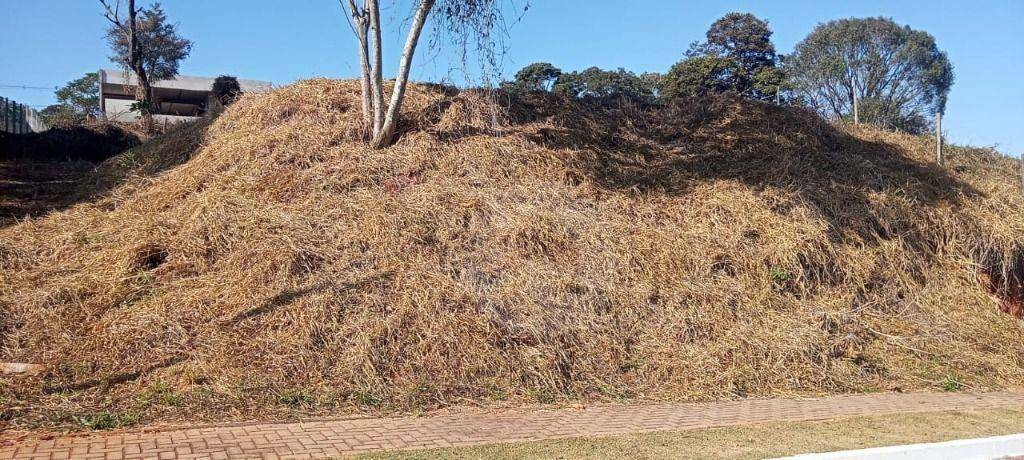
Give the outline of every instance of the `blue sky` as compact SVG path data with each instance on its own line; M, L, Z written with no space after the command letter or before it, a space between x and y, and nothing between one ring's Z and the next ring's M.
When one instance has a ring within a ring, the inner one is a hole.
M996 145L1004 152L1018 156L1024 149L1024 83L1020 77L1024 58L1024 0L856 0L693 1L677 0L531 0L530 10L510 30L504 66L506 75L531 62L548 61L567 71L593 66L662 72L679 60L690 42L700 40L712 21L731 11L750 12L770 22L778 51L787 52L819 22L846 17L884 16L933 34L954 63L957 76L943 124L953 142L981 145ZM164 0L164 7L183 35L196 42L192 55L182 64L182 73L198 75L230 74L284 84L299 79L319 76L353 77L358 69L352 35L335 0L216 0ZM0 0L0 27L6 39L0 40L0 95L37 107L53 101L52 90L8 88L11 84L51 88L100 67L111 67L103 34L106 24L97 0ZM447 53L427 51L418 55L412 78L420 80L454 79ZM403 37L393 30L404 23L409 0L383 1L389 6L383 15L391 25L384 49L391 63ZM526 0L504 0L522 6Z

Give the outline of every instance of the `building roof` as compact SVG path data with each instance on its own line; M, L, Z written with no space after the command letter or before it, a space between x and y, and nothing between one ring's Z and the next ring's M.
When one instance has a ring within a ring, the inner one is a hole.
M215 78L179 75L172 79L156 81L151 85L155 88L161 88L194 91L210 91ZM102 84L117 85L127 85L134 86L136 80L133 74L122 70L100 69L100 80ZM272 88L271 82L243 79L238 79L242 92L266 92Z

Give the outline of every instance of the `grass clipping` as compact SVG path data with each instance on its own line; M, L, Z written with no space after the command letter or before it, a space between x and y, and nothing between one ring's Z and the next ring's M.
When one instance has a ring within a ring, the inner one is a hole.
M175 144L198 150L177 155L191 160L155 176L128 181L103 198L0 230L0 360L44 363L48 371L35 377L0 377L0 417L7 426L67 425L101 411L134 420L264 418L296 413L430 409L441 406L629 398L675 400L918 389L999 388L1024 383L1024 322L1000 311L1019 288L1024 240L1024 205L1013 161L987 150L951 148L944 169L930 164L934 144L925 138L827 124L810 113L724 97L649 108L620 104L586 104L540 95L514 99L414 85L403 108L403 133L394 147L374 152L360 140L358 88L353 82L313 80L240 100L210 125L182 130L193 138L173 142L173 131L156 144L163 155ZM145 165L145 151L135 150L132 162Z

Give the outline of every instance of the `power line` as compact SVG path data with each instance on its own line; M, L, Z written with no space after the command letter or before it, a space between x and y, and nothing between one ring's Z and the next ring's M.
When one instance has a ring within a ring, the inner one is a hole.
M37 86L19 85L0 84L0 88L24 89L45 90L54 90L54 87L41 87Z

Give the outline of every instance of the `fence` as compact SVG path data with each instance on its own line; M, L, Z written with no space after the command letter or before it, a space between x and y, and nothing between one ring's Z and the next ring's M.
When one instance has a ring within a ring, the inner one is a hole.
M48 127L39 117L37 112L29 107L0 96L0 131L18 134L22 134L45 131Z

